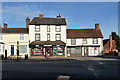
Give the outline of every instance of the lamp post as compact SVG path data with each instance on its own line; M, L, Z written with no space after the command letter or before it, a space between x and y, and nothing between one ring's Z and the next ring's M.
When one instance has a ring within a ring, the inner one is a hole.
M19 51L19 41L17 41L17 59L18 61Z

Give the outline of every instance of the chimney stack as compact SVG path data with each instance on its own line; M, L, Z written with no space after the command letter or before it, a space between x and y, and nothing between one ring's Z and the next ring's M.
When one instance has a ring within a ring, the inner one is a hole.
M110 40L109 43L110 41L110 51L112 51L112 35L109 36Z
M27 15L26 22L26 28L29 28L30 19Z
M99 28L99 24L95 24L95 29L97 30L101 30Z
M43 18L43 13L40 13L39 16L41 18Z
M4 23L4 28L7 28L7 23Z
M61 18L60 14L57 14L57 18L60 19Z

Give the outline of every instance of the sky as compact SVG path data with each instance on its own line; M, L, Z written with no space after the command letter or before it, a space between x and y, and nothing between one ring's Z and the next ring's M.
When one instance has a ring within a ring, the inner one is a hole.
M66 18L67 26L68 29L82 29L91 28L95 28L95 23L99 23L100 24L100 28L104 37L104 39L109 38L109 36L111 33L111 31L116 31L114 32L118 33L118 2L2 2L2 24L6 22L8 23L8 26L9 28L14 27L12 28L22 27L20 28L26 27L26 19L27 15L32 21L33 17L38 17L40 12L43 12L44 17L56 17L58 13L60 13L62 18L63 17Z

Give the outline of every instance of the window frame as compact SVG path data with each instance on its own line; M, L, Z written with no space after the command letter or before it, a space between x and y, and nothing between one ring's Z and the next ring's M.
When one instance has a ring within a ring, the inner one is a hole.
M93 44L99 44L98 43L98 38L93 38L93 43ZM97 42L95 43L95 41L94 40L97 39Z
M93 48L94 49L94 53L91 52L91 54L96 54L97 54L97 53L95 53L95 48L97 48L98 49L98 54L99 54L99 47L91 47L91 50Z
M84 44L88 44L87 43L87 38L83 38L83 42L82 43ZM85 40L86 42L86 43L84 43Z
M76 45L76 40L77 39L73 38L71 40L71 45ZM73 44L72 40L75 40L75 44Z
M56 32L61 32L61 26L62 25L57 25L56 24L55 29ZM57 26L59 26L59 28L60 26L59 31L56 30L58 29Z
M25 39L25 34L21 33L19 35L19 39L20 41L24 41ZM21 37L21 35L22 35L22 36Z
M47 41L50 41L50 34L47 34Z
M27 46L28 45L19 45L19 49L20 47L21 46L26 46L26 51L25 49L26 52L19 52L22 53L27 53Z
M56 34L56 38L55 36L56 41L61 41L61 34ZM60 37L60 40L57 40L57 35L60 35L59 39Z
M47 25L47 32L50 32L50 25Z
M40 40L40 35L41 34L37 33L35 35L35 41L40 41L41 39ZM39 35L39 37L36 37L36 35ZM36 40L36 38L39 38L39 40Z
M40 25L35 25L35 32L40 32ZM39 26L39 28L36 28L36 26ZM36 30L39 29L38 31Z

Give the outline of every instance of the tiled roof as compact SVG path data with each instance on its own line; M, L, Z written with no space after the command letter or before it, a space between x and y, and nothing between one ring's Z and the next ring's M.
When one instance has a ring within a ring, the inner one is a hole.
M42 17L44 18L34 17L30 23L28 24L31 25L38 25L36 24L41 25L66 25L66 21L65 18L59 18L61 19L55 18L50 18Z
M62 41L34 41L29 44L31 45L64 45L66 44Z
M100 30L92 29L67 29L67 38L95 38L93 37L99 38L103 38L103 36Z
M2 33L29 33L29 28L2 28Z

